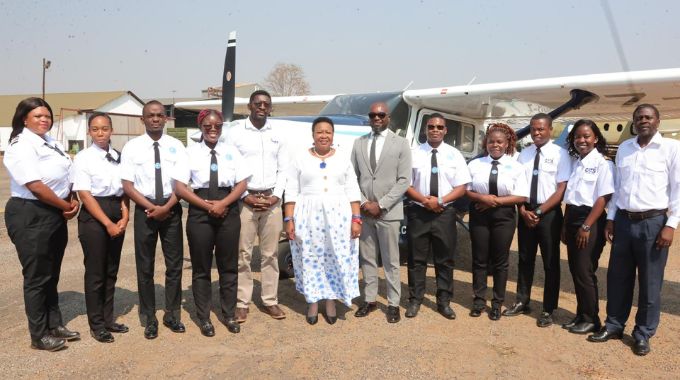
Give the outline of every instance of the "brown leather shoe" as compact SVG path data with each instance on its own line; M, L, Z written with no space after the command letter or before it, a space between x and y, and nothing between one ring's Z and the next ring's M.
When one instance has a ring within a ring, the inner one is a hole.
M281 309L278 305L273 305L271 306L265 306L265 312L275 319L285 319L286 317L285 313Z
M235 318L238 323L243 323L246 321L248 314L249 309L247 308L243 308L237 307L235 313Z

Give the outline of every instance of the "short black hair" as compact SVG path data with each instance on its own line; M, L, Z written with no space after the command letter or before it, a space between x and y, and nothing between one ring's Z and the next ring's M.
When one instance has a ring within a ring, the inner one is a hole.
M261 89L259 90L257 90L250 94L249 103L252 103L255 97L259 95L264 95L268 97L271 101L271 97L270 93L265 90Z
M435 113L430 114L428 120L430 120L434 118L438 118L442 119L446 121L446 119L442 114L438 113L435 112Z
M595 144L595 148L599 152L604 155L606 152L606 140L604 136L598 127L595 122L589 119L581 119L577 121L569 132L566 140L569 154L573 157L579 157L579 154L574 145L575 133L578 128L582 126L586 126L590 127L593 132L598 140Z
M103 112L95 111L97 112L94 112L89 116L87 122L88 128L88 130L90 126L92 121L96 118L99 117L103 117L107 119L111 125L112 127L112 120L110 116L107 113Z
M633 119L637 113L642 109L647 108L652 109L657 119L660 119L660 114L656 106L647 103L643 103L643 104L638 105L635 109L633 113Z
M316 125L323 122L330 124L333 132L334 132L334 125L333 121L329 118L325 116L320 116L313 120L312 125L312 132L314 133Z
M552 125L552 122L553 120L551 116L545 113L536 113L530 120L530 124L532 121L539 120L547 120L550 125Z
M143 107L142 114L144 114L144 112L147 108L148 107L152 105L160 105L164 110L164 115L165 113L165 108L163 104L160 101L156 100L149 100Z

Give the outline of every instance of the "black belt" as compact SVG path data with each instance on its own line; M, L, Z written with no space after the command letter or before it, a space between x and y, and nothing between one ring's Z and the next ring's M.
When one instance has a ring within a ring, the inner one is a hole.
M638 220L636 221L642 220L661 215L665 215L668 209L651 210L640 212L633 212L619 208L618 212L619 212L626 217L631 220Z
M271 196L273 193L273 188L268 188L270 189L258 190L247 189L248 194L258 196Z
M118 201L122 200L122 196L94 196L95 199L99 201Z
M539 204L532 205L528 203L524 203L525 209L529 211L532 211L540 207L542 204L539 203Z

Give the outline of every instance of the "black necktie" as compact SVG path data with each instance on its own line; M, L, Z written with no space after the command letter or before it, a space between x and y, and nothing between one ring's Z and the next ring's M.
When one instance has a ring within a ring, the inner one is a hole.
M110 152L107 152L107 153L105 157L109 162L115 164L119 164L120 162L120 153L118 153L118 159L114 159Z
M161 164L159 146L159 142L154 142L155 167L155 198L159 205L164 197L161 168Z
M377 133L373 133L373 137L370 150L370 164L372 171L376 171L375 170L377 166L376 153L376 142L378 134Z
M210 151L211 156L210 173L209 183L208 198L210 200L216 200L218 197L218 167L215 149Z
M60 155L65 157L65 155L60 149L55 146L52 146L45 142L44 145L55 151L59 153Z
M493 160L489 178L489 194L496 195L497 197L498 193L498 188L497 184L498 178L498 166L499 162L497 160Z
M537 147L535 156L533 169L532 174L532 178L530 188L530 205L535 208L538 204L537 199L538 177L539 172L540 152L540 148Z
M438 171L439 173L436 155L438 150L433 148L431 158L431 165L430 188L430 195L438 198Z

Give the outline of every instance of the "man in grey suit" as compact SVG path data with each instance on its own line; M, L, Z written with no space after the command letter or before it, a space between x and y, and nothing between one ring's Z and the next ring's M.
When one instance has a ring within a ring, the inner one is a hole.
M364 317L376 309L376 299L378 291L378 281L377 258L381 257L387 284L387 292L388 306L386 316L389 323L399 322L400 318L399 310L401 285L398 241L400 222L403 218L402 198L411 181L411 152L408 142L387 128L390 122L389 109L385 103L373 103L370 108L369 116L372 132L357 139L354 144L351 157L361 190L363 223L362 233L360 237L360 259L365 285L365 299L355 314L356 317Z

